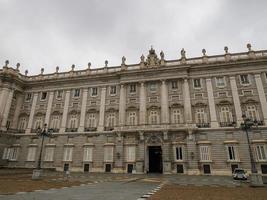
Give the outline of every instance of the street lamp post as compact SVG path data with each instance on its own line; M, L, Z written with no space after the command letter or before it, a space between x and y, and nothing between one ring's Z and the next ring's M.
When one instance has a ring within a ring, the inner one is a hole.
M259 186L263 186L263 182L261 174L258 174L257 168L256 165L253 154L251 146L251 144L249 136L249 130L251 130L253 126L257 126L258 125L256 121L252 121L251 119L247 118L245 114L242 115L243 121L243 123L241 123L241 127L244 131L246 134L250 159L251 169L250 181L251 186L255 187Z
M33 170L32 180L33 179L40 179L41 177L42 170L41 168L42 156L43 146L44 138L47 137L51 137L52 133L51 131L47 129L47 124L44 124L44 127L41 129L39 126L37 130L37 135L40 136L41 136L41 141L40 152L39 156L38 161L37 169Z

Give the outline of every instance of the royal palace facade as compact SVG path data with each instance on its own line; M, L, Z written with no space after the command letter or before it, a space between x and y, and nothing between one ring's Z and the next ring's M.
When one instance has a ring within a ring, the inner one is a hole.
M0 123L1 127L0 140L0 165L4 167L17 168L36 168L42 143L37 133L47 124L47 131L52 132L51 137L44 137L41 167L62 170L93 172L135 173L146 173L150 172L169 173L230 175L235 167L240 167L250 171L251 167L250 163L249 144L259 173L267 174L267 104L266 100L267 90L267 50L254 51L248 43L246 52L238 53L229 53L227 46L223 55L208 56L204 48L202 51L203 55L195 58L187 58L184 49L176 60L166 60L162 51L158 56L152 47L146 57L142 55L138 64L128 65L124 56L120 66L108 67L107 60L103 68L91 68L91 64L84 70L75 70L74 64L69 72L60 72L57 66L55 73L44 74L44 68L39 75L29 76L27 71L23 75L19 70L20 64L12 68L7 60L0 72ZM249 143L242 127L244 115L252 120L254 125L249 132Z

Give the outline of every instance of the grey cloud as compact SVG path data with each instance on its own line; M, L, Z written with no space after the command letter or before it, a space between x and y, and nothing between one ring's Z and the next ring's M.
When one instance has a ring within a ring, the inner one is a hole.
M175 1L169 0L162 1L158 0L138 0L134 1L126 0L81 0L77 1L65 0L48 0L44 1L32 0L21 1L17 0L0 0L0 64L9 59L12 66L21 61L22 71L29 68L30 74L39 74L41 66L45 68L46 73L55 71L56 66L60 66L60 71L68 71L73 63L77 65L77 69L86 68L88 61L92 62L92 67L100 67L104 65L104 60L109 60L110 65L120 65L122 55L127 56L127 63L137 63L142 53L146 54L152 44L158 53L160 49L164 51L167 59L174 59L179 57L180 49L184 47L188 56L201 56L201 48L206 48L209 55L223 53L223 46L228 45L231 52L246 51L246 43L251 42L254 49L266 49L267 43L266 35L267 29L265 9L267 5L263 0L254 1L238 0L233 1L223 0L184 1L180 0Z

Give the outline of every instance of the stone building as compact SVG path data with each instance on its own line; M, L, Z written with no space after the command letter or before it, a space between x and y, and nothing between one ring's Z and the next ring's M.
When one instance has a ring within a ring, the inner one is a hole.
M124 56L120 66L108 67L108 60L103 68L92 69L90 62L87 69L77 71L73 64L69 72L59 72L58 66L55 73L44 75L44 68L39 75L29 76L27 71L22 75L19 70L19 64L14 68L10 67L8 60L0 71L0 119L1 125L0 144L1 166L24 168L36 168L40 151L41 139L35 133L47 123L49 130L53 130L53 137L45 138L43 147L42 162L42 168L54 168L58 170L125 173L144 173L151 172L170 173L230 175L234 168L241 167L250 171L250 159L246 135L240 127L243 113L255 122L256 126L249 133L254 157L259 173L267 173L267 104L266 100L267 90L267 50L255 51L248 45L248 51L240 53L229 53L227 46L223 55L208 56L204 48L202 57L186 58L186 52L182 49L180 58L175 60L165 60L163 51L158 56L152 47L146 57L142 55L138 64L128 65Z

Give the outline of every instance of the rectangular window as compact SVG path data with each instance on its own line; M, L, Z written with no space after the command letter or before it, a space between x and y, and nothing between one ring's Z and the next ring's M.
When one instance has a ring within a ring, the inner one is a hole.
M138 124L137 123L136 116L136 112L129 112L129 116L128 120L129 118L129 123L128 124L133 126L134 125Z
M149 86L151 92L155 92L157 88L157 87L156 83L152 82L154 83L150 83Z
M216 77L216 86L219 87L225 87L225 78L223 77Z
M150 124L158 124L159 123L158 116L158 112L156 111L150 111Z
M113 162L113 146L106 146L104 149L104 161L107 162Z
M228 158L229 161L234 161L238 160L238 158L236 146L227 146Z
M73 147L66 147L65 146L64 151L63 161L72 161L72 157Z
M244 75L240 75L240 80L241 84L247 85L245 84L250 84L249 75L247 74L242 74Z
M136 150L135 146L129 146L127 147L126 148L126 158L127 162L135 162Z
M130 84L130 93L135 93L136 91L136 84Z
M115 113L109 113L107 117L107 127L113 127L117 124L116 123Z
M96 119L95 114L89 114L88 119L88 126L89 128L93 128L96 127Z
M90 162L94 161L92 160L93 148L91 147L84 147L83 161Z
M46 100L47 96L47 92L42 92L41 95L41 100Z
M79 97L80 95L80 89L75 89L74 92L73 96L75 97Z
M220 113L220 121L224 123L228 123L233 121L232 116L232 112L230 112L230 110L228 106L223 106L222 108L221 106Z
M248 118L254 121L257 120L258 122L259 118L259 115L255 105L247 105L246 109L247 107L246 115Z
M98 91L97 87L93 87L92 89L91 87L91 96L97 96L98 92Z
M32 94L31 93L27 93L25 96L25 101L30 101L32 97Z
M176 155L176 160L183 160L183 148L180 146L175 148L176 152L175 151Z
M11 148L10 152L8 156L9 156L9 160L14 161L18 160L17 159L18 153L18 148L14 147L12 148Z
M56 93L56 98L58 99L62 99L63 97L63 90L58 90Z
M174 90L178 89L178 85L177 81L171 81L171 88Z
M173 123L179 124L182 123L182 118L180 109L174 109L173 112Z
M44 161L53 161L54 151L54 147L46 147L45 150L45 156Z
M8 154L9 148L5 147L7 148L4 148L3 155L2 156L3 161L4 160L8 159Z
M210 157L210 147L208 146L200 146L200 161L210 161L211 160Z
M207 123L207 116L205 112L204 108L199 108L197 109L196 110L195 115L195 119L197 124Z
M111 86L110 89L110 95L115 95L116 93L116 86Z
M35 147L29 147L28 150L27 161L35 161L36 153L37 148Z
M260 161L265 161L266 159L266 155L265 146L263 145L257 145L256 148L257 159Z
M193 79L193 84L194 88L201 88L201 79Z

